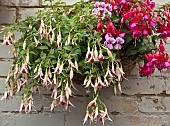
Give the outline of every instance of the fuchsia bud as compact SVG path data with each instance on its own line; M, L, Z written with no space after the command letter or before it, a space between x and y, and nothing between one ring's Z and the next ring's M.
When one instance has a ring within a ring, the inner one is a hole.
M23 45L23 50L27 49L26 48L26 40L24 40Z
M26 59L26 63L29 64L29 51L27 51Z
M57 99L58 92L57 91L57 87L55 85L51 96L53 99Z
M96 28L96 31L103 31L103 27L101 23L99 21Z
M14 79L16 79L18 75L19 71L19 65L17 63L15 66L14 75Z
M70 75L70 80L72 80L74 75L72 67L71 66Z
M25 108L24 101L22 99L21 102L19 112L23 111Z
M54 74L53 77L52 83L56 85L58 83L56 78L56 74Z
M113 54L112 56L112 53L108 48L107 51L108 56L112 58Z
M61 36L62 38L61 33L60 29L59 28L59 32L57 36L57 45L58 47L62 47Z
M110 19L109 22L109 23L107 27L107 33L116 34L117 34L117 30L116 30L114 25L111 21Z
M74 65L77 71L78 71L78 64L76 60L75 61Z
M97 47L95 47L94 54L93 52L95 60L98 60L98 54Z
M159 45L159 51L163 53L165 50L164 46L163 45L162 40Z

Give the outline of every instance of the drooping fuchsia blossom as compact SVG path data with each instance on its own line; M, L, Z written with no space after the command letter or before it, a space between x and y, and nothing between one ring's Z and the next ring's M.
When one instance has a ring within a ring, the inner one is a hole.
M149 34L153 34L152 30L156 25L157 24L156 20L153 19L154 14L152 9L154 6L154 2L150 1L146 1L148 2L141 3L143 4L143 8L142 8L139 6L135 6L130 8L130 11L126 11L122 17L122 23L124 24L127 19L129 23L129 27L130 29L127 33L127 34L132 33L132 37L135 39L137 39L141 37L146 36Z
M145 66L141 67L140 68L140 72L139 73L141 77L150 76L154 73L155 69L156 68Z
M154 54L151 54L145 55L145 59L146 58L148 62L142 67L140 67L140 76L149 76L153 74L156 68L160 71L162 71L162 70L170 68L170 62L168 61L169 57L168 53L165 52L165 49L161 40L159 47L159 51Z
M157 29L157 33L159 33L159 37L163 39L165 43L166 41L167 43L167 38L170 37L170 14L167 13L165 9L164 14L164 16L165 20L160 20L160 15L157 15L157 21L159 25L159 28Z

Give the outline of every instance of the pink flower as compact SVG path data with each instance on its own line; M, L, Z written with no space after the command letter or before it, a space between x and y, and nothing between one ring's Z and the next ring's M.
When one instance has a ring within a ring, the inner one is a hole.
M120 50L122 47L123 42L124 44L124 39L120 38L122 37L117 37L116 40L116 45L113 47L117 50Z

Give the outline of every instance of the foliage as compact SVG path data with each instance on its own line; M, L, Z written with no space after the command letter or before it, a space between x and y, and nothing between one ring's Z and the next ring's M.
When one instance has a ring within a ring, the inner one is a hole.
M30 112L32 110L33 102L33 93L40 93L40 88L43 88L52 90L51 99L52 97L51 111L53 111L57 105L62 105L65 110L75 105L71 103L70 98L73 94L72 91L74 88L73 79L80 75L84 77L82 83L88 91L94 92L93 100L87 105L86 111L86 115L84 119L84 124L87 120L96 121L99 119L104 123L106 119L111 120L108 115L107 109L103 102L100 99L100 90L103 88L113 86L116 95L117 86L121 93L121 86L120 84L124 77L124 73L121 61L122 55L132 60L144 59L143 55L146 54L146 65L140 68L140 76L150 76L154 72L156 68L161 71L170 67L170 63L168 61L168 55L165 50L164 45L168 37L170 37L170 23L169 4L164 5L154 11L155 3L149 0L143 1L127 0L119 0L111 1L104 0L104 2L84 2L82 1L70 6L63 6L66 4L60 1L54 4L47 6L44 10L38 11L35 17L30 16L23 20L18 21L17 23L2 29L5 33L4 40L4 44L8 45L12 45L14 57L13 64L10 68L6 82L6 88L5 93L2 99L5 99L16 94L17 92L21 92L23 97L20 108L20 111ZM23 34L17 42L14 38L14 30ZM158 48L157 45L158 39L160 43ZM53 0L45 0L51 2Z

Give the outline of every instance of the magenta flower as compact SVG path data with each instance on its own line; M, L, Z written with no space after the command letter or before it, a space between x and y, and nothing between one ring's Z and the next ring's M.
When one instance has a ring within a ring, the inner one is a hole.
M143 31L143 35L146 36L148 35L148 31L146 29Z
M142 66L144 67L140 67L140 72L139 73L141 77L148 76L152 75L154 73L155 69L154 67Z
M122 4L126 4L127 3L126 0L121 0L120 4L121 3Z
M133 32L132 37L135 38L139 38L141 36L141 32L136 30L136 31Z
M120 45L124 43L124 39L120 37L117 37L116 40L116 45L113 47L117 50L118 50L122 48L122 45Z
M144 18L145 21L148 21L150 19L149 15L145 15Z
M152 27L156 25L156 21L154 20L153 19L150 23L150 27L151 25Z
M165 62L164 64L164 68L169 68L170 66L170 62Z
M155 6L155 2L151 1L149 3L149 7L152 9L154 9Z
M137 28L137 24L139 24L135 22L131 24L130 27L131 29L135 30Z

